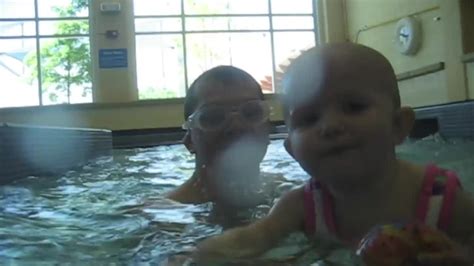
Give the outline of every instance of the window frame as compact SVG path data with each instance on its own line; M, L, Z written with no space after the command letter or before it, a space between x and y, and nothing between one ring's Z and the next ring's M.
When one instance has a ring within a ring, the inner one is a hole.
M136 36L157 35L162 35L177 34L181 35L183 48L183 62L184 79L185 89L185 96L189 87L188 74L188 62L186 36L190 34L209 33L269 33L270 37L270 42L271 56L273 93L266 93L266 95L272 95L276 94L276 90L274 86L274 79L277 72L277 62L275 62L275 39L274 34L281 32L312 32L314 35L314 41L315 45L320 44L319 35L318 10L317 0L311 0L312 12L304 13L272 13L272 2L276 0L267 0L268 13L233 13L211 14L185 14L185 0L179 0L181 5L181 14L171 15L133 15L133 22L136 26L136 19L152 19L175 18L181 19L181 31L155 31L137 32L135 27L134 38L136 43ZM212 18L214 17L266 17L269 22L269 28L266 30L186 30L186 18ZM275 29L273 26L273 17L286 17L306 17L311 16L313 21L313 29ZM164 98L142 99L138 98L138 101L166 101L183 98L176 97L178 98ZM140 89L137 85L138 92Z
M21 107L50 106L43 104L43 95L42 91L43 87L41 60L41 40L57 38L62 38L87 37L89 40L89 48L91 45L91 32L90 28L91 24L91 17L89 11L88 16L60 17L39 17L39 0L33 0L34 10L34 17L12 17L0 18L0 22L34 22L35 34L31 35L12 35L0 36L0 41L5 40L35 39L36 66L37 74L36 80L38 83L37 94L38 92L38 105L28 106L18 106ZM84 21L85 19L89 25L89 34L84 34L80 33L76 34L40 34L40 23L46 21L52 21L56 22L61 21ZM68 102L69 103L63 103L53 104L51 105L66 104L76 104ZM9 107L0 107L0 109L11 108ZM89 10L90 6L89 0L87 9ZM66 94L70 95L70 89ZM92 61L92 55L88 54L91 58Z
M301 13L272 13L272 2L276 0L267 0L268 13L233 13L211 14L185 14L185 0L180 0L181 10L180 14L170 15L131 15L135 25L137 19L148 18L152 19L169 18L177 18L181 19L181 31L155 31L139 32L135 29L133 33L134 44L137 36L178 34L181 36L183 45L182 49L183 55L184 88L179 88L184 90L185 95L189 86L192 81L188 81L188 48L186 42L186 38L189 34L204 33L268 33L270 38L272 83L274 84L277 71L277 66L278 62L275 61L275 33L288 32L312 32L314 36L314 43L318 46L321 42L320 37L318 0L310 0L312 8L311 12ZM0 18L0 22L34 22L35 34L19 35L10 35L0 36L0 41L12 39L15 40L34 40L36 48L36 68L38 75L35 81L38 82L37 88L38 102L33 105L19 106L17 107L41 107L50 106L44 104L43 95L43 81L41 57L41 40L53 38L66 38L70 37L85 38L89 39L91 63L92 89L94 91L96 86L94 76L94 53L95 39L91 37L93 33L93 20L91 11L92 3L88 3L88 16L62 17L39 17L39 0L33 0L34 10L34 17L10 17ZM246 30L186 30L186 18L202 18L204 17L212 18L213 17L260 17L268 19L268 29ZM46 21L76 21L87 21L89 24L89 31L87 34L83 33L71 34L40 34L40 23ZM313 21L313 25L312 29L275 29L273 23L273 18L286 16L297 17L311 17ZM175 97L171 98L155 98L143 99L137 98L138 103L144 101L157 103L158 102L182 102L183 97ZM63 103L67 105L87 105L96 104L94 94L92 91L92 102L84 103ZM273 92L264 94L270 98L277 92L273 87ZM131 73L136 72L136 66L135 69L129 69ZM0 109L13 108L11 107L0 107ZM141 90L136 86L136 90Z

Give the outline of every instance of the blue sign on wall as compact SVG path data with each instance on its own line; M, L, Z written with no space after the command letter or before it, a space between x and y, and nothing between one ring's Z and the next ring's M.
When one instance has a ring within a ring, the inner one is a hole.
M127 49L99 49L99 68L127 68L128 66Z

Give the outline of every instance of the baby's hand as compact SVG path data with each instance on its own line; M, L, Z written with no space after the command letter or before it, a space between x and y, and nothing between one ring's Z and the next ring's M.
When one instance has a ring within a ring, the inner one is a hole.
M473 266L474 264L470 262L468 256L463 253L460 249L456 249L458 250L448 252L434 253L422 253L417 256L417 265L424 266Z
M199 243L192 253L192 258L196 261L203 264L207 264L216 263L224 261L230 257L231 257L232 251L225 248L227 244L224 240L226 239L221 236L215 237L211 237Z
M438 266L473 266L474 264L469 257L466 249L458 243L444 234L444 248L440 249L436 249L436 243L430 235L426 235L424 239L424 244L423 248L417 255L416 259L418 263L417 265ZM443 234L439 230L438 233ZM442 247L443 245L439 246Z
M177 254L172 255L168 257L163 261L161 261L159 265L168 266L185 266L196 265L200 265L195 262L193 258L192 253L195 249L190 249L181 252Z
M439 266L445 265L448 266L473 266L468 257L461 246L452 240L444 233L434 228L421 224L414 223L414 224L403 225L393 224L380 226L371 231L361 243L358 253L368 265L397 265L412 266L416 265Z

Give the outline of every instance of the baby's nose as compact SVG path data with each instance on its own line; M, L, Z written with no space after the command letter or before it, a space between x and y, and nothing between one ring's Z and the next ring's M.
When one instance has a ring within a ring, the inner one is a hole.
M329 138L333 138L338 136L344 133L345 132L345 128L344 124L341 120L341 119L336 116L338 115L332 115L324 117L320 123L319 131L319 135L322 137Z

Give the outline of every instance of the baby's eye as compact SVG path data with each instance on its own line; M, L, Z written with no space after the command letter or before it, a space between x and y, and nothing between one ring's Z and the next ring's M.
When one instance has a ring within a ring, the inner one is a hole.
M359 113L364 111L369 108L369 104L365 102L348 102L344 107L344 111L347 113Z
M319 120L319 116L316 114L306 114L308 115L294 117L293 121L292 126L296 128L301 127L306 127L310 126L314 124Z

